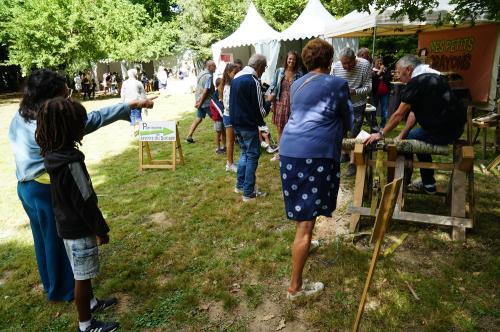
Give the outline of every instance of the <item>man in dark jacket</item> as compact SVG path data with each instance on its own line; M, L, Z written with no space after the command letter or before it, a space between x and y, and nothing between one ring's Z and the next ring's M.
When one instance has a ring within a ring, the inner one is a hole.
M263 92L261 87L260 78L267 67L267 62L265 56L258 54L254 54L249 60L248 65L237 74L231 84L231 91L229 104L231 111L231 123L234 129L235 135L240 145L241 150L237 173L237 180L235 192L243 194L243 201L248 201L254 199L258 196L265 196L266 193L258 191L255 186L256 179L255 175L260 154L260 147L258 127L266 125L264 119L269 110L269 105L264 103Z
M408 114L408 118L405 127L397 138L404 139L413 139L436 145L444 145L451 144L462 135L466 121L466 109L462 102L456 98L447 82L440 76L439 72L422 63L415 55L408 55L401 58L395 66L401 82L407 83L402 93L400 105L391 117L385 127L378 133L373 134L366 140L365 145L378 141L398 125L401 120ZM436 194L436 182L434 178L434 170L421 168L421 180L411 184L413 189L422 190L429 194ZM432 162L432 156L428 154L417 154L418 160L422 162ZM417 123L421 126L414 128Z

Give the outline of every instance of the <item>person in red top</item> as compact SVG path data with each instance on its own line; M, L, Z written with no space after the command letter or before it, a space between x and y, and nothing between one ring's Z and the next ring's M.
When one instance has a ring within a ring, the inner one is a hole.
M392 78L391 72L384 66L382 57L376 57L374 61L374 66L372 70L372 105L376 107L378 111L380 109L381 118L380 127L384 128L387 120L388 104L390 89L390 82Z
M210 102L210 109L211 117L214 122L214 129L216 133L215 137L216 153L218 154L222 154L226 153L226 145L225 147L226 139L226 134L223 122L223 118L224 106L221 100L219 100L218 90L221 80L220 78L217 78L215 92L212 94ZM222 147L220 146L222 142Z

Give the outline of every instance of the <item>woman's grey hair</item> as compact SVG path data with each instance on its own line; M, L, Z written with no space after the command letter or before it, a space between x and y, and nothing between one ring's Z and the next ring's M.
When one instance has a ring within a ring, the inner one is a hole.
M251 56L248 62L248 66L249 66L255 69L259 68L261 66L265 66L267 63L266 57L264 55L260 54L255 54Z
M127 72L129 78L137 78L137 71L134 67L133 69L129 69Z
M339 59L343 58L344 57L351 58L351 59L356 57L355 53L351 48L347 47L343 49L339 52Z
M417 56L413 55L404 55L396 64L396 65L402 68L409 68L407 67L415 68L419 65L423 63L422 62Z

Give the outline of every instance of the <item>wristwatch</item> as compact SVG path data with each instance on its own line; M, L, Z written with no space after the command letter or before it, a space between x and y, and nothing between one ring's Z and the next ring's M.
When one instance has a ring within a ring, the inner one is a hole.
M381 128L378 133L380 134L382 138L386 137L384 135L384 130Z

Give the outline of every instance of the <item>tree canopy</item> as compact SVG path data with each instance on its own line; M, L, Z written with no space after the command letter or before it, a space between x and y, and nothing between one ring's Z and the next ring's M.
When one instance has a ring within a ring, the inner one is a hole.
M79 70L88 67L91 62L109 59L116 60L143 61L155 59L188 49L195 51L201 59L210 57L210 44L229 36L238 27L245 16L249 0L222 1L218 0L0 0L0 44L8 49L8 64L20 65L24 74L38 67L49 67L55 69ZM403 0L324 0L323 5L335 16L340 17L355 9L367 11L375 9L380 11L392 5L396 10L393 16L408 15L410 20L422 19L427 11L437 6L438 0L407 1ZM257 9L272 27L279 31L286 29L300 14L308 0L254 0ZM454 22L473 21L483 14L495 20L500 20L500 2L496 0L450 0L456 7L455 11L441 19Z

